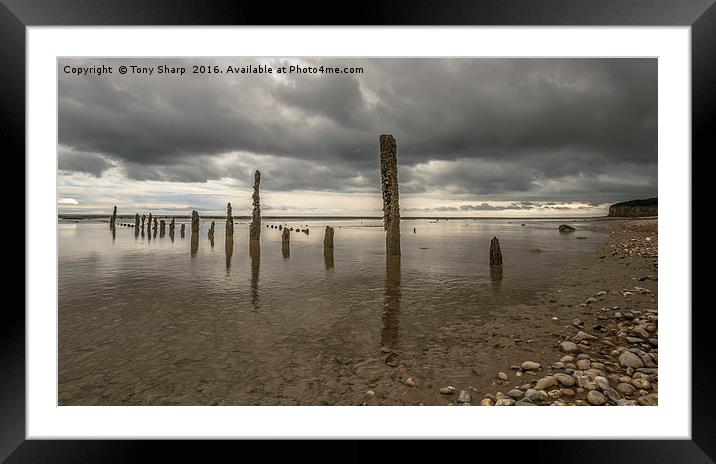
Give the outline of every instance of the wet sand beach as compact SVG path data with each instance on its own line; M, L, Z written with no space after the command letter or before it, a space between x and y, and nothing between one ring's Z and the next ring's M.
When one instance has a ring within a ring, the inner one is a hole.
M102 235L93 250L91 240L73 238L77 229L61 230L60 242L85 246L60 257L59 329L59 405L443 405L464 403L469 393L469 404L596 404L616 390L620 396L606 399L603 404L650 404L658 391L657 352L657 219L571 220L577 231L561 235L556 228L566 221L503 221L493 224L432 224L426 239L425 224L403 226L403 260L386 260L380 252L382 228L358 223L355 228L336 226L336 252L329 264L313 244L323 241L321 226L311 226L311 235L293 232L290 257L281 256L279 231L263 234L260 253L249 253L243 226L238 224L232 253L225 253L223 230L217 230L215 247L210 245L203 230L197 254L189 254L187 239L142 241L130 230L118 231L114 242ZM500 234L505 263L502 276L487 267L489 235ZM467 248L478 226L486 229L476 236L488 238L484 249ZM350 255L347 246L359 236L366 248ZM572 378L576 385L557 387L557 378L568 384ZM564 341L578 345L565 354ZM439 239L450 236L450 248Z

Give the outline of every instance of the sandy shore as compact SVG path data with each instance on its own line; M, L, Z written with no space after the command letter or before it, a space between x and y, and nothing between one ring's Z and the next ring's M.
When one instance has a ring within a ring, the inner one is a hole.
M234 363L235 341L218 337L211 318L194 320L185 331L175 329L170 318L160 337L135 337L133 332L115 332L108 339L105 327L91 325L102 342L86 342L81 352L68 348L73 364L60 370L59 401L61 405L433 405L470 404L523 405L656 404L658 388L657 219L604 219L568 221L576 228L575 239L585 230L608 234L591 255L563 269L548 269L544 271L557 276L556 283L522 304L477 312L481 317L471 320L443 318L447 322L436 326L415 346L385 343L366 356L345 352L321 352L317 357L299 352L277 371L266 371L258 358L254 366ZM123 346L136 350L132 356L113 351ZM555 234L562 221L549 224ZM105 357L113 361L108 365L97 363ZM384 316L384 328L395 322ZM480 299L462 304L481 306ZM405 304L401 310L407 314L411 308ZM385 332L385 339L392 340L390 331ZM449 305L435 310L450 311Z
M487 328L491 335L475 341L472 351L487 346L494 354L489 362L474 363L467 375L458 379L439 379L425 366L396 366L400 373L393 379L403 384L391 389L376 381L376 388L365 391L363 404L423 404L442 405L457 404L508 405L656 405L658 401L658 309L657 301L658 224L656 219L605 219L576 223L577 231L587 229L607 233L609 237L596 253L574 268L561 270L557 288L544 293L536 304L504 308L514 315L515 323ZM470 353L456 347L456 354L468 358Z

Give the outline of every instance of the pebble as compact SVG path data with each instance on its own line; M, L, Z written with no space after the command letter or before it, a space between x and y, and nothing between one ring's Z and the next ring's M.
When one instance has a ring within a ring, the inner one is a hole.
M636 389L629 383L619 383L616 388L618 392L625 396L632 396L636 391Z
M595 296L599 297L600 296L606 295L608 293L605 291L598 291Z
M633 344L642 343L644 342L644 339L637 337L626 336L626 341Z
M610 400L614 402L618 402L621 399L617 391L611 388L606 388L603 392Z
M366 395L371 397L375 395L375 392L371 390L367 390L366 393Z
M503 381L508 381L508 377L506 373L502 372L499 372L498 374L498 378Z
M596 376L595 378L595 382L601 391L602 389L603 393L604 391L610 388L608 380L604 377L600 376Z
M575 396L575 391L569 388L565 388L560 390L560 395L563 397L571 398Z
M417 386L416 382L414 381L412 377L408 377L405 382L408 386L415 387Z
M521 398L522 397L524 393L521 390L517 389L513 389L507 392L507 396L516 400Z
M540 391L530 388L525 393L525 398L535 403L540 403L548 400L548 396L544 392Z
M598 338L590 334L588 334L582 331L580 331L573 338L575 342L580 342L584 340L593 340Z
M587 393L587 400L590 404L598 406L602 405L607 402L607 398L600 392L596 390L592 390Z
M570 387L575 385L576 381L572 376L565 374L559 373L554 375L554 380L555 378L558 382L566 387Z
M496 401L495 406L512 406L515 404L515 400L514 400L510 398L503 398Z
M634 378L636 379L632 379L631 384L635 387L639 389L643 389L645 390L650 389L651 386L649 381L645 379L639 378Z
M623 367L640 368L644 367L642 360L638 356L633 353L629 351L624 351L619 357L619 362Z
M592 297L588 298L587 298L585 302L588 304L597 302L597 299Z
M489 398L485 398L481 400L480 405L483 406L493 406L493 403L491 399Z
M578 361L577 361L576 365L579 370L585 370L589 369L591 365L591 361L587 359L582 359Z
M553 387L557 385L557 382L554 377L550 376L546 376L539 380L537 382L534 388L537 390L545 390L549 388Z
M465 390L461 390L458 397L457 402L460 404L469 404L471 400L471 396L469 392Z
M639 405L644 406L654 406L658 405L658 394L656 393L651 393L644 396L640 397L637 401Z
M560 360L561 362L566 363L570 363L574 361L574 356L568 355L564 355Z
M575 327L580 328L584 325L584 322L579 319L574 319L572 323Z
M531 361L524 361L520 367L524 370L536 370L540 368L541 364ZM644 367L642 366L644 365L640 366L638 367Z
M561 343L561 348L564 352L569 353L575 353L579 351L579 349L575 343L570 341L565 341Z
M638 372L648 374L654 374L658 373L658 368L651 368L643 367L645 368L640 368L636 369L637 371Z
M646 328L641 326L637 326L637 327L632 328L632 332L642 338L649 338L649 333L646 329Z
M453 394L455 390L455 387L451 386L447 386L439 389L439 392L446 395Z

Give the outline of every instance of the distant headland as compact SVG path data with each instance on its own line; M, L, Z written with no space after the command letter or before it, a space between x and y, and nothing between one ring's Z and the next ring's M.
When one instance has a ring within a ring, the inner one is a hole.
M610 206L608 214L609 217L635 217L658 216L658 198L654 197L655 198L644 199L640 199L617 203Z

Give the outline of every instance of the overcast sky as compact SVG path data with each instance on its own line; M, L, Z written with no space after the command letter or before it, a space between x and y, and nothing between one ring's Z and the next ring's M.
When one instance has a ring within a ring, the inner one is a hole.
M275 59L216 58L212 59L59 59L58 203L61 213L110 213L116 203L120 213L149 212L189 214L193 208L204 214L223 213L229 200L236 214L251 214L250 189L255 168L262 171L262 210L266 215L381 215L378 143L379 134L390 133L397 139L402 214L454 216L588 215L605 214L608 203L657 196L657 60L649 59ZM225 67L267 64L275 69L289 64L363 67L362 74L319 75L307 74L190 74L193 64ZM118 74L119 65L187 67L185 76ZM80 76L63 72L65 66L104 66L113 66L113 74Z

